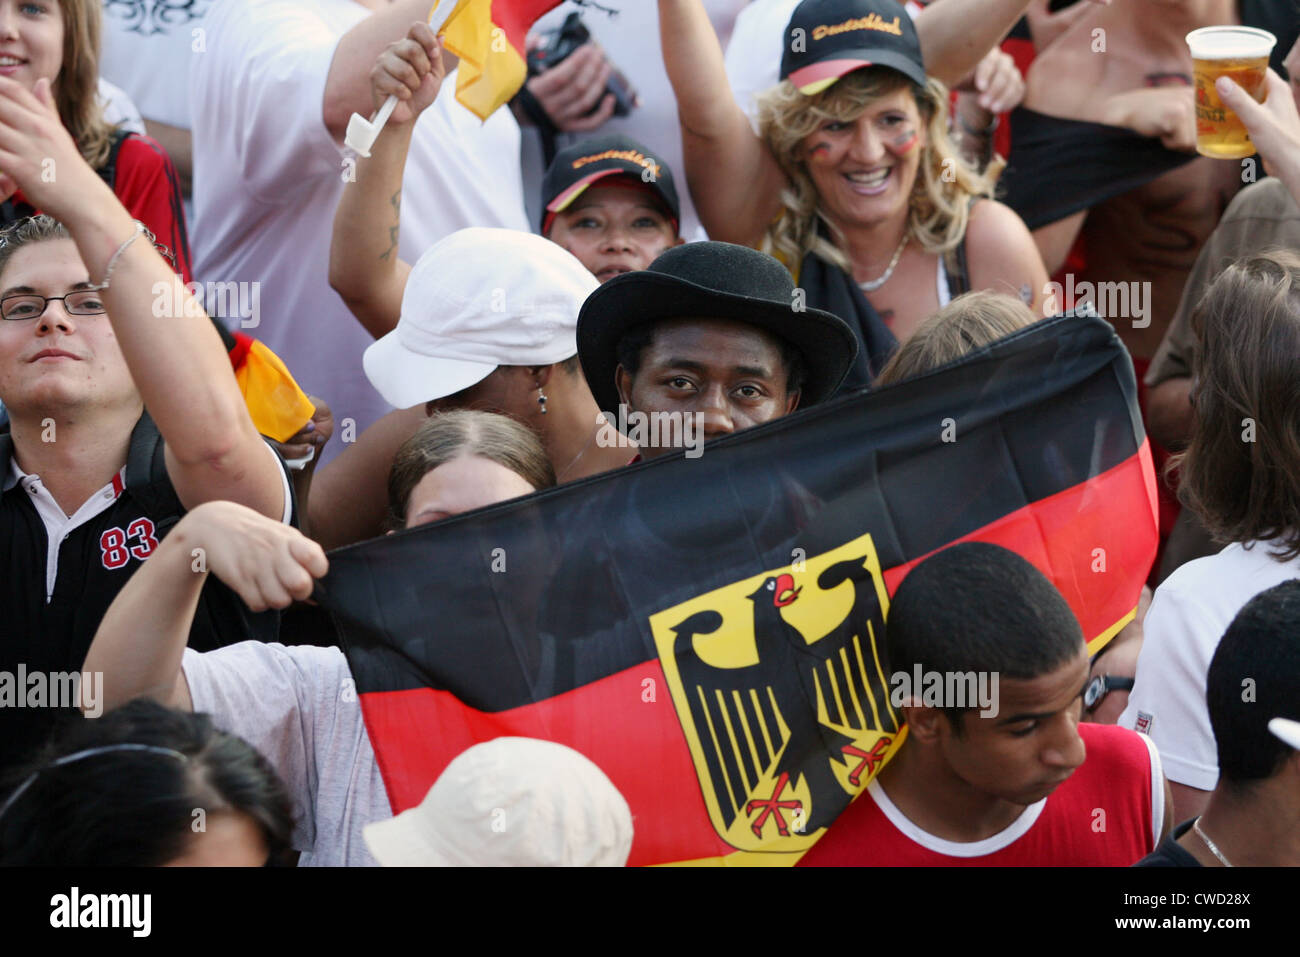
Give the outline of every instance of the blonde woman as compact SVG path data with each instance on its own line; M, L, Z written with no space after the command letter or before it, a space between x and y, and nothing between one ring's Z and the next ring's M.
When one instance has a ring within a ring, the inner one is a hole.
M729 94L721 52L698 0L659 0L663 54L678 102L688 183L700 217L712 238L763 248L786 263L806 297L800 305L832 311L853 326L863 347L844 388L867 385L899 343L907 340L921 323L955 297L976 288L1018 295L1037 315L1047 274L1031 235L1016 213L991 199L997 169L982 174L964 162L948 131L948 93L943 84L925 74L918 37L908 13L895 0L803 0L788 23L779 85L759 98L759 135Z

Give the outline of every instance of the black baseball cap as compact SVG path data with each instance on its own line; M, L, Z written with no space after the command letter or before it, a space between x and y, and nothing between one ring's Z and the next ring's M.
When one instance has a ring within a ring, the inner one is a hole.
M542 185L543 209L541 227L542 235L547 234L555 215L565 210L594 182L610 176L633 177L661 202L672 221L675 233L680 228L680 205L670 169L639 142L621 134L607 134L584 140L558 153L545 173Z
M747 247L712 240L682 244L662 253L646 269L615 276L589 295L579 313L576 336L579 359L590 389L601 410L614 412L620 401L615 382L618 343L632 328L659 320L701 318L738 320L762 329L794 346L802 354L807 369L799 407L810 407L832 396L849 372L858 350L857 338L845 322L829 312L811 308L795 309L795 286L789 271L771 256Z
M892 0L803 0L795 10L787 26L780 72L781 79L789 79L803 94L812 95L822 91L848 73L867 66L884 66L900 72L919 85L926 85L926 76L918 34L910 16L901 4Z

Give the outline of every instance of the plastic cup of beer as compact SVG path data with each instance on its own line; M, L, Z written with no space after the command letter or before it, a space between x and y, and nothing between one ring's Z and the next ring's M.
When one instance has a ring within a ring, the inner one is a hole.
M1219 26L1195 30L1186 36L1194 64L1197 151L1208 158L1237 159L1252 156L1256 151L1244 126L1236 114L1222 103L1214 86L1219 76L1228 76L1259 102L1263 103L1267 95L1267 72L1270 56L1277 41L1274 35L1264 30L1241 26Z

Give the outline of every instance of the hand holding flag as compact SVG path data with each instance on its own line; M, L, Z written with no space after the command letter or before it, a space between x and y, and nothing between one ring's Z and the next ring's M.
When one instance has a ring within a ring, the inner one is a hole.
M441 45L428 23L419 22L412 25L406 36L390 45L381 55L370 72L372 94L378 110L377 117L387 108L392 122L399 124L409 123L435 101L446 75Z
M484 120L516 93L526 78L525 43L527 29L545 12L558 5L559 0L440 0L430 17L429 26L432 33L441 37L447 49L460 58L456 95L459 102ZM369 156L370 148L398 105L399 97L391 94L371 120L354 113L349 121L344 143L363 156Z

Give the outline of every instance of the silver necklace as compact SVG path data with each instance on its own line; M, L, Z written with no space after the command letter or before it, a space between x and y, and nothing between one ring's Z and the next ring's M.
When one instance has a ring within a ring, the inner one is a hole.
M885 284L891 277L900 260L904 249L908 241L909 237L906 233L896 250L888 267L882 276L875 280L858 282L859 288L864 292L873 292Z
M1199 818L1193 822L1193 829L1205 844L1214 856L1226 867L1234 867L1231 863L1199 826Z
M599 434L599 429L588 440L587 442L579 452L564 469L557 474L557 482L569 473L583 456L590 448Z

